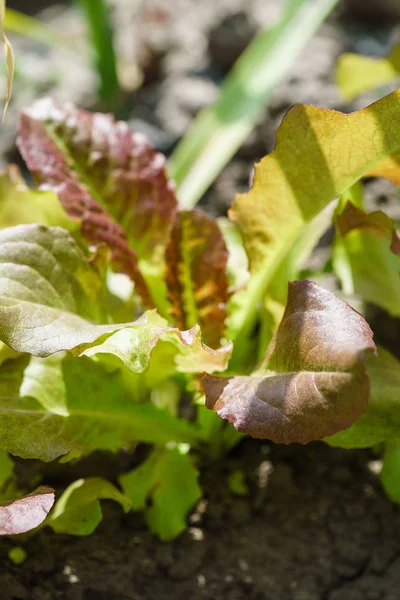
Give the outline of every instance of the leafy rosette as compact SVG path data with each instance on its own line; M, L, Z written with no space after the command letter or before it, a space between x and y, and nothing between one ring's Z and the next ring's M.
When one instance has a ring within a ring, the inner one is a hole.
M155 312L150 312L130 323L103 323L105 318L104 267L101 257L84 254L66 230L33 224L7 228L0 231L0 339L9 349L24 355L5 362L0 371L1 448L21 456L49 460L72 451L80 453L102 448L114 451L137 440L166 443L170 440L198 443L199 436L187 422L174 418L151 403L140 404L149 399L149 392L175 373L195 373L205 369L211 371L225 371L231 351L230 344L214 351L203 343L199 326L185 332L171 326Z
M169 316L180 329L189 329L198 323L203 332L205 342L214 348L218 347L225 331L226 309L228 298L228 282L226 274L227 250L217 222L198 211L185 211L178 213L173 184L166 178L165 157L153 150L142 134L134 133L126 123L115 121L112 116L96 113L92 114L68 104L61 105L48 98L36 103L22 113L19 129L18 147L40 191L55 191L68 216L79 221L81 235L92 246L106 245L111 252L115 270L125 273L135 282L135 290L146 307L157 307L164 316Z

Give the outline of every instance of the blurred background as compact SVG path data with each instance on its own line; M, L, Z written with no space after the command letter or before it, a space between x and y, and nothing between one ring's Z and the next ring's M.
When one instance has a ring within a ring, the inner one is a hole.
M62 101L71 101L86 108L110 111L147 135L156 148L169 155L187 132L196 114L217 99L220 87L233 65L258 32L268 31L283 18L286 4L284 0L72 0L9 0L6 27L16 55L16 71L13 95L6 123L0 137L0 168L10 161L19 161L14 144L18 110L44 95L51 95ZM292 64L287 69L282 53L273 57L272 67L284 77L273 89L270 97L260 104L251 133L244 133L232 160L210 180L211 187L202 199L202 206L214 214L225 213L236 192L247 188L252 165L272 148L276 129L289 106L297 102L338 109L347 112L364 106L399 85L396 79L385 88L364 93L350 102L343 99L335 82L335 68L339 56L350 51L377 57L385 56L397 39L397 28L400 23L400 2L396 0L343 0L335 3L332 11L299 53L293 51ZM394 193L389 183L379 180L375 197ZM5 95L5 68L0 81L0 97ZM205 190L200 189L196 196L201 196ZM292 5L307 4L299 0Z

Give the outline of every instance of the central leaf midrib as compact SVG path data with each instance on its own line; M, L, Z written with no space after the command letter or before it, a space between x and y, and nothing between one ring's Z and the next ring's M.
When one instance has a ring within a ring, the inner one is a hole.
M100 206L107 214L110 219L116 224L119 225L118 221L114 217L110 212L107 204L103 199L102 195L97 190L94 186L91 179L86 175L84 167L76 159L71 152L61 136L58 135L55 131L50 128L46 128L49 135L54 142L67 158L67 163L71 172L71 178L74 179L73 174L75 171L79 177L77 183L86 187L89 194ZM106 188L109 184L109 180L105 186Z

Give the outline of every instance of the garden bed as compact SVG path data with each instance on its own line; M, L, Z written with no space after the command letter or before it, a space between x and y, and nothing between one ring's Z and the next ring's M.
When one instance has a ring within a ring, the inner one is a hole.
M148 531L141 513L123 515L119 505L103 502L104 520L93 535L83 538L53 534L49 529L22 540L3 539L0 543L1 600L27 599L38 600L152 600L207 599L252 600L396 600L400 592L400 512L385 496L377 479L378 457L370 452L333 449L321 443L287 447L246 439L221 463L200 464L204 497L190 518L188 531L172 543L161 543ZM144 63L145 86L126 100L126 117L135 128L147 133L157 148L168 153L183 134L197 110L215 98L220 81L259 24L274 18L272 2L174 0L167 3L153 1L142 22L133 29L120 18L119 44L140 30L140 44L132 46L132 55ZM336 57L346 49L384 53L390 44L390 33L395 15L388 9L371 16L355 11L356 2L323 26L301 56L289 78L280 85L255 130L206 195L200 207L213 214L225 214L235 192L247 189L252 164L272 149L275 130L288 107L296 101L349 111L367 104L379 95L365 95L350 106L342 103L332 77ZM45 467L45 483L61 490L78 476L99 475L113 479L132 467L132 457L122 453L114 457L98 453L76 466ZM378 341L398 355L399 322L370 307L370 320ZM367 196L368 208L384 206L390 216L399 218L399 201L395 187L385 181L370 183ZM28 480L44 468L34 461L17 465L21 481ZM19 543L27 552L26 562L18 566L9 561L8 550ZM93 95L90 86L73 92L73 100L92 108ZM244 488L231 491L227 483L231 473L239 471L243 473ZM17 157L11 140L2 149L3 157ZM54 7L47 18L62 22L64 8L54 12ZM57 82L56 93L61 96L68 87ZM54 50L42 60L52 61ZM19 105L18 94L13 100L14 107ZM140 54L146 46L146 61ZM50 82L45 92L53 93ZM13 3L21 10L23 2Z

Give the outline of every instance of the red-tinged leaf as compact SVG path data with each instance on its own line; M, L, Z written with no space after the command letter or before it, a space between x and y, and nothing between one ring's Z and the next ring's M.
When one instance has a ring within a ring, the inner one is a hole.
M207 407L216 411L220 417L231 421L238 431L247 433L254 437L269 439L277 443L306 443L326 437L350 426L366 409L369 395L369 381L364 364L364 351L376 351L371 331L365 320L344 301L309 280L290 283L288 301L284 315L271 343L263 366L251 376L225 377L205 375L203 379Z
M400 239L395 229L393 221L383 211L375 211L368 214L348 201L343 211L337 218L338 229L341 235L344 236L351 231L355 229L360 229L373 232L387 237L391 242L390 248L395 255L400 256Z
M0 535L14 535L27 532L37 527L44 521L53 505L55 497L53 489L42 486L32 493L22 498L10 502L0 503Z
M224 239L216 221L198 211L183 211L178 213L166 253L168 298L172 306L171 313L174 318L179 329L185 330L191 328L198 322L201 326L204 342L211 347L215 348L219 346L225 330L226 310L226 305L229 298L228 287L229 283L226 270L228 254Z
M112 251L115 265L135 281L144 300L149 304L145 285L137 265L138 259L159 261L167 244L176 209L176 201L172 186L165 174L165 158L153 150L142 134L133 133L126 123L115 121L111 115L87 112L68 104L60 105L50 99L43 99L22 113L17 143L25 162L42 189L50 189L56 192L69 215L80 220L82 224L82 233L91 244L105 243Z

